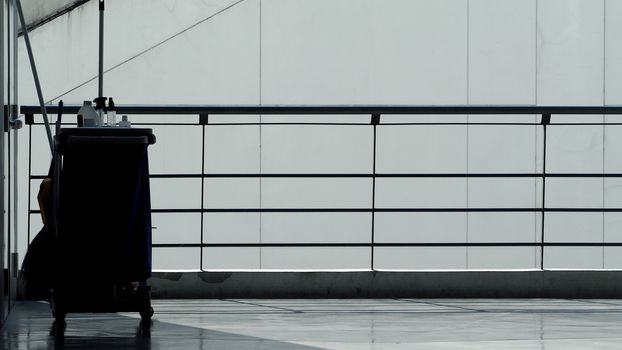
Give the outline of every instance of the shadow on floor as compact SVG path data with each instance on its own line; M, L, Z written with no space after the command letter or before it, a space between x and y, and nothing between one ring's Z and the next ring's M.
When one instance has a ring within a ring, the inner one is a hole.
M268 339L178 325L154 320L149 335L143 334L139 318L126 317L116 314L69 314L64 332L57 333L62 330L55 326L48 304L40 302L18 302L0 333L0 341L3 349L112 349L255 349L275 349L312 350L317 348Z

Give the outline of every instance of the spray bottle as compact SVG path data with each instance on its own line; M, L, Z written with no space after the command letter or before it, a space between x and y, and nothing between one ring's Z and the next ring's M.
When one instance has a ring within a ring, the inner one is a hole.
M107 121L107 126L113 127L116 126L116 110L114 102L112 97L110 97L108 103L108 108L106 113Z
M95 108L98 116L97 125L98 126L104 126L105 122L104 118L106 106L106 102L107 98L105 97L98 97L93 100L96 104Z

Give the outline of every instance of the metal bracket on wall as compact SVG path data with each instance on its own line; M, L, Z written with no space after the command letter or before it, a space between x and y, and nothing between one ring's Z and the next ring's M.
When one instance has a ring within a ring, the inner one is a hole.
M200 114L199 117L199 125L208 125L209 121L209 115L207 114Z

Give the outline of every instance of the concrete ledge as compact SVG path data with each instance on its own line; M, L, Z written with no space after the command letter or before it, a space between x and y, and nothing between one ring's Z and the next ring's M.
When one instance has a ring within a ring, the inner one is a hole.
M149 282L152 288L154 298L622 298L622 271L517 271L429 272L390 272L364 271L360 272L166 272L154 273Z

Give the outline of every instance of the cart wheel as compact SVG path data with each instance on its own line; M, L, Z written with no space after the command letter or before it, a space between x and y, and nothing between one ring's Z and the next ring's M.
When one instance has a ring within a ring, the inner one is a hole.
M141 320L144 321L150 321L151 317L154 315L154 311L153 307L149 306L148 310L143 310L139 312L141 317Z
M58 297L54 296L51 301L52 314L55 320L58 324L64 324L67 313L67 312L63 306L62 307L62 302L59 302Z

